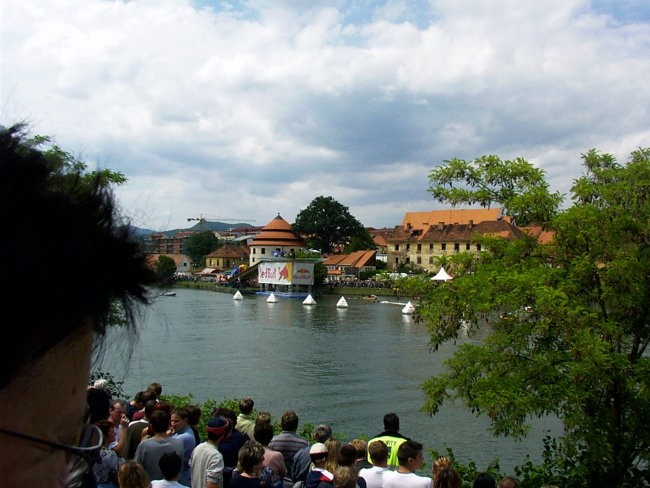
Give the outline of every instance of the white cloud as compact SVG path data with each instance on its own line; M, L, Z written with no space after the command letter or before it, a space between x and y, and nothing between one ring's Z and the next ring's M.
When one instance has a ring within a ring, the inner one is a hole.
M486 3L452 0L432 2L253 2L230 4L204 1L200 7L182 0L86 1L6 0L2 8L2 69L1 92L3 124L27 118L36 132L53 136L62 147L124 173L130 181L118 192L123 206L145 227L182 227L190 215L251 216L265 224L279 212L289 221L317 195L332 195L369 226L397 225L404 212L437 206L426 194L428 169L446 159L493 153L506 157L523 156L546 170L552 184L565 193L581 171L580 154L593 146L625 159L631 150L649 143L647 126L650 89L641 81L649 78L650 24L642 5L620 7L605 1L592 4L585 0L533 2L502 0Z

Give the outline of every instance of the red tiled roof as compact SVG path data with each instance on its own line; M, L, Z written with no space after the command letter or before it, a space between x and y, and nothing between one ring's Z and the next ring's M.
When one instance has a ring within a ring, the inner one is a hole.
M216 258L247 258L249 255L249 251L248 246L244 245L231 245L227 244L222 246L209 254L205 257Z
M483 221L476 224L457 224L429 226L425 231L401 229L395 233L394 237L388 239L389 242L466 242L470 242L475 234L499 236L504 238L511 239L521 237L522 233L520 229L505 220L497 220L493 221Z
M349 254L333 255L330 256L323 261L323 265L327 267L335 266L340 267L344 266L347 267L360 268L367 265L376 255L376 251L373 250L369 251L357 251Z
M542 226L528 226L519 228L533 237L541 244L548 244L553 241L555 235L553 231L544 230Z
M288 222L286 222L279 214L264 227L258 235L253 238L251 245L256 246L266 245L271 246L286 246L305 247L305 244L302 238L293 233L291 226Z
M402 223L402 227L418 230L423 230L429 226L438 225L441 221L445 224L467 224L471 221L475 224L484 221L493 221L501 219L503 217L501 208L495 208L491 209L458 209L436 210L421 212L407 212L404 217Z

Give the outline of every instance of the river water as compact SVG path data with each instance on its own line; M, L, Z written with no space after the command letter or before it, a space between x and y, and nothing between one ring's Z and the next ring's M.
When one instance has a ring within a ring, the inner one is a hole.
M337 296L319 297L315 306L306 306L298 299L282 299L277 303L267 303L264 296L245 296L244 301L236 301L228 294L178 288L176 297L159 297L148 310L137 341L128 357L124 347L111 349L98 368L124 380L124 391L131 395L155 381L162 384L164 393L184 395L191 392L197 402L252 396L257 410L268 410L276 420L287 409L295 410L301 422L328 423L347 440L359 436L369 438L381 431L384 413L395 412L399 415L402 433L422 443L427 451L432 448L440 450L447 444L462 461L475 460L480 470L497 456L504 470L511 471L513 466L524 462L526 453L539 461L543 436L547 429L558 431L558 422L551 419L536 421L530 435L520 443L491 436L486 419L473 416L462 404L446 405L433 417L420 411L425 399L420 385L429 377L443 371L443 361L452 354L456 345L447 344L434 353L427 348L428 335L424 325L401 313L402 306L378 303L347 296L349 308L336 308Z

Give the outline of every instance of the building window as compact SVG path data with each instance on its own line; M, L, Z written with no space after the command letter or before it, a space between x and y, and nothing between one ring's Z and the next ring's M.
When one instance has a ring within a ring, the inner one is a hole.
M407 243L406 246L406 251L410 251L410 244Z
M254 248L253 249L253 254L256 254L256 250L258 249Z
M418 243L417 246L417 252L421 252L421 249L422 247L420 243Z
M477 244L476 246L476 250L479 251L481 251L481 244Z
M460 247L459 243L454 243L454 251L455 253L459 252L460 248Z
M399 265L399 259L397 256L395 259L395 265Z
M470 244L471 243L466 243L466 250L469 251L471 247Z
M399 244L395 244L395 251L399 251Z
M261 248L261 254L265 254L265 248Z
M410 264L410 257L406 257L405 263L408 264Z
M446 243L442 243L441 245L441 249L442 251L446 251Z
M434 244L432 243L430 243L429 248L429 249L432 253L434 250Z
M419 266L421 263L421 256L417 256L417 260L416 261Z

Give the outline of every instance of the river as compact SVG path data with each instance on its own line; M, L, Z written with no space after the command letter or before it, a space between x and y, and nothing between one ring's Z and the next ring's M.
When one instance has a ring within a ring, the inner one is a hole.
M557 420L549 419L536 421L528 437L520 442L491 437L486 419L473 416L462 404L446 405L434 417L420 411L424 401L421 385L428 377L443 371L443 361L453 353L455 345L447 344L434 353L428 350L428 330L409 315L403 315L399 305L377 303L349 296L347 309L336 308L337 296L318 297L316 306L306 306L298 299L282 299L277 303L266 303L266 297L246 295L244 301L236 301L228 294L178 288L176 297L159 297L147 311L137 341L129 355L124 345L111 347L98 368L124 380L124 391L131 395L155 381L162 384L164 393L184 395L191 392L197 401L230 399L251 395L257 410L268 410L276 420L288 409L295 410L301 422L328 423L347 440L359 436L369 438L382 430L382 418L385 413L396 412L400 417L402 433L422 443L427 451L432 448L440 450L447 444L462 461L474 460L480 470L497 456L503 470L511 472L513 465L524 463L526 454L539 461L545 429L558 430Z

